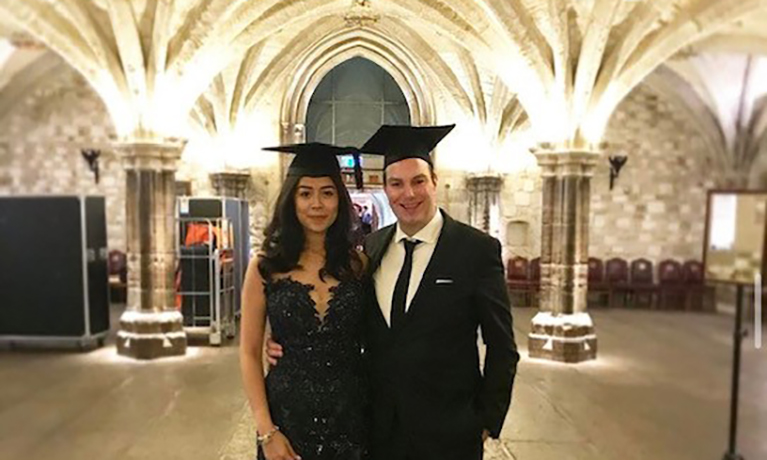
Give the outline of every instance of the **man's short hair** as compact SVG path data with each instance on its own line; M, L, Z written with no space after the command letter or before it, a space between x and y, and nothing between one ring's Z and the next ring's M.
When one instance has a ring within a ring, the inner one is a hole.
M431 178L434 183L436 183L437 179L437 175L434 168L433 164L431 162L427 162L429 169ZM383 172L383 184L386 185L387 178L386 169L384 169Z

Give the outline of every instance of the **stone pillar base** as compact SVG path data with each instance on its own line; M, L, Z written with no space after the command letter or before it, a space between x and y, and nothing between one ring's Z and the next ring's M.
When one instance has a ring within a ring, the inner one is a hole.
M117 350L119 355L146 360L164 357L185 355L187 344L187 338L183 326L183 317L178 311L149 312L125 311L120 319L120 330L117 335Z
M530 357L568 363L576 363L596 359L597 347L597 339L594 326L588 313L564 314L555 314L548 312L539 312L531 321L531 331L528 337L528 348Z

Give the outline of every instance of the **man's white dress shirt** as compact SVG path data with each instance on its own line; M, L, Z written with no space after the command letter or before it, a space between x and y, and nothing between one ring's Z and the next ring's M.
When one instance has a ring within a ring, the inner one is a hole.
M379 267L373 275L378 302L387 324L391 325L391 313L393 292L405 258L404 239L419 240L420 244L416 245L413 254L412 270L408 287L406 303L406 311L407 311L422 279L424 273L433 254L442 229L444 220L439 208L429 223L412 237L408 237L397 222L395 234L388 246Z

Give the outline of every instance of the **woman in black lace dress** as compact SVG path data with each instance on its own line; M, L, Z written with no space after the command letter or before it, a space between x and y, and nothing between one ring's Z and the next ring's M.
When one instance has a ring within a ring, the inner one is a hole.
M240 361L244 384L256 422L260 460L359 460L365 458L367 421L365 416L366 392L361 352L363 256L355 250L352 206L348 192L342 182L336 154L350 153L346 150L322 144L302 144L275 148L297 154L290 167L260 254L248 267L243 294ZM264 379L262 357L265 324L268 318L272 336L282 344L285 355Z

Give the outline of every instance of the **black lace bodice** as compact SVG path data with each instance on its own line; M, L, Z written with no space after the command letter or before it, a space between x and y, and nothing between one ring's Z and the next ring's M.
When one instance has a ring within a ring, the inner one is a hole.
M305 460L356 460L364 458L368 422L366 418L367 391L361 353L362 305L362 283L357 281L342 282L331 290L331 295L325 315L321 318L309 293L315 287L287 278L280 278L265 284L267 314L271 325L273 338L282 345L284 353L277 366L272 368L266 378L267 397L273 421L287 437L296 452Z

